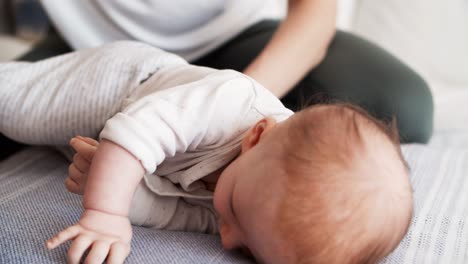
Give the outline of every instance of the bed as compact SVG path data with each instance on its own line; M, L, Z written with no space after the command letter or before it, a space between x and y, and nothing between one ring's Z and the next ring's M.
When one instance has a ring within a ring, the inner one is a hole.
M411 167L411 179L414 187L415 213L410 230L397 249L381 263L468 263L468 213L468 146L468 133L460 132L441 132L436 134L429 145L403 145L403 152ZM81 210L81 201L79 196L67 192L63 184L67 174L68 162L57 152L50 148L30 147L0 163L0 246L1 250L0 263L65 263L68 244L51 251L47 251L44 242L58 231L76 222L79 218ZM135 227L131 253L126 263L255 263L236 251L224 251L217 236L192 233L161 231Z

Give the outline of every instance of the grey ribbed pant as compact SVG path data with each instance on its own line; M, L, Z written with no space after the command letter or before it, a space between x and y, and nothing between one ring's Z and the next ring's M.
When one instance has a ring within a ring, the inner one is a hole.
M33 63L21 62L11 62L0 64L0 133L16 141L29 144L42 145L67 145L69 140L76 135L88 136L96 138L107 120L120 110L125 100L137 86L164 65L174 63L185 63L182 59L147 45L134 42L118 42L97 48L84 50Z

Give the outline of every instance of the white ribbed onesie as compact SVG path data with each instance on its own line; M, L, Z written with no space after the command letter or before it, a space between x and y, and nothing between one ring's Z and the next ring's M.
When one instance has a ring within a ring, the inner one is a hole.
M271 116L280 122L293 114L279 100L260 85L245 75L229 70L218 70L190 65L179 57L141 43L125 41L72 53L34 63L12 62L0 64L0 132L15 140L31 144L65 146L73 136L80 135L109 140L123 147L140 160L146 171L144 179L137 189L133 198L130 214L132 224L162 229L217 233L217 220L212 204L212 194L200 179L230 163L239 153L241 140L244 133L261 118Z

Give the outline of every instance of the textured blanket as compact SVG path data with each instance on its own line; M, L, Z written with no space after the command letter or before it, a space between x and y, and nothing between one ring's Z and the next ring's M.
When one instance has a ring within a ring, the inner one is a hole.
M415 213L411 228L400 245L383 263L406 263L410 264L443 263L457 264L468 263L468 181L468 134L452 134L437 135L429 146L417 145L403 146L404 154L411 167L415 201ZM81 210L80 197L66 191L62 183L66 176L68 163L62 156L53 150L42 148L29 148L0 163L0 263L65 263L66 259L67 246L62 246L52 251L47 251L44 244L45 240L79 219ZM235 251L223 251L218 237L211 235L163 231L135 227L131 254L126 263L254 263Z

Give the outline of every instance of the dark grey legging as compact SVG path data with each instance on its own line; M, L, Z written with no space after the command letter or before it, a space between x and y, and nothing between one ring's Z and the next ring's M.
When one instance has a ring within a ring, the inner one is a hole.
M389 121L394 115L397 119L398 127L403 142L427 142L432 132L433 106L431 94L426 83L413 71L386 51L367 41L352 34L338 31L329 48L327 55L321 64L315 68L282 99L283 103L294 111L307 105L327 101L344 101L359 105L378 118ZM200 65L223 69L227 68L242 71L260 52L270 39L281 21L267 20L254 25L216 50L192 63ZM69 47L58 35L51 31L47 38L37 45L31 51L19 58L19 60L34 61L72 51ZM6 139L0 134L0 160L22 146Z
M431 136L433 119L433 105L431 93L425 81L412 70L387 52L370 42L349 33L338 31L329 48L325 59L288 93L282 100L285 105L295 111L306 105L326 101L344 101L359 105L364 108L379 119L390 120L394 116L396 117L402 142L415 142L426 143ZM242 71L261 51L270 39L278 26L280 21L261 21L215 51L193 63L220 69L227 68Z

